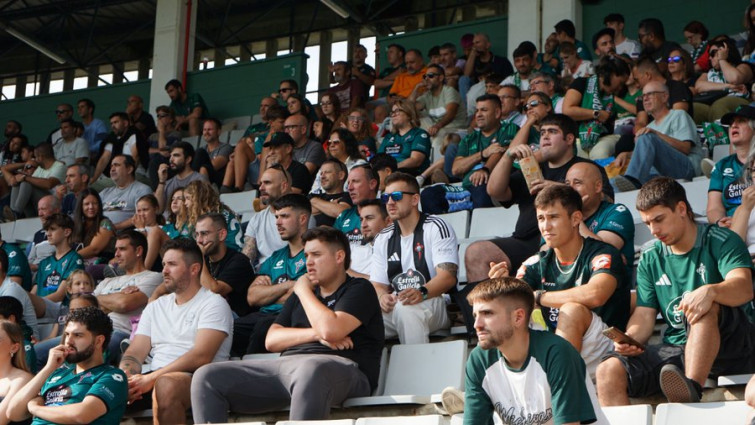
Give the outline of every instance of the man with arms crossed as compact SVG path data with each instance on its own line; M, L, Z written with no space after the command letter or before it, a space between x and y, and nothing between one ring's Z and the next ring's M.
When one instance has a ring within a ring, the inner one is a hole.
M350 260L349 243L344 234L332 228L320 227L307 231L303 236L307 261L307 274L299 279L278 318L268 333L266 344L270 351L283 352L279 359L234 361L201 367L196 373L191 390L194 423L227 423L229 410L240 413L258 413L283 409L290 405L290 420L304 420L327 419L330 407L352 397L367 396L377 385L381 352L384 344L383 323L377 298L368 281L346 275ZM250 391L249 383L253 383L264 391Z
M670 402L700 402L703 384L709 375L752 373L755 369L755 330L743 308L753 297L751 260L744 242L733 231L711 224L704 225L695 223L683 186L671 178L662 177L651 180L643 186L638 195L636 205L643 221L658 240L642 252L637 270L637 305L629 320L626 333L640 343L646 343L652 334L659 311L668 327L660 345L647 346L644 350L634 345L615 343L615 350L597 368L597 385L601 406L629 405L629 397L646 397L662 391Z
M35 418L32 424L55 424L72 423L111 424L119 422L125 411L128 389L124 373L118 369L104 363L103 352L107 346L113 329L111 321L104 312L95 307L87 307L70 311L64 333L64 343L51 350L46 366L14 396L9 405L8 414L10 420L17 421L23 420L31 414Z
M547 332L532 330L528 328L535 298L531 289L524 281L508 277L503 277L483 281L471 291L467 298L473 308L475 320L474 325L478 338L478 345L470 354L466 368L464 425L502 423L575 424L582 423L607 423L597 402L593 385L587 375L585 365L577 352L566 340Z
M186 422L186 409L191 408L189 390L193 372L201 366L214 361L220 361L229 359L232 329L232 314L227 302L220 296L201 286L200 278L203 261L201 252L195 242L189 239L180 238L166 242L163 254L163 274L165 285L171 294L161 297L147 306L142 315L132 343L122 357L120 365L128 377L129 403L145 398L149 407L150 397L154 423L174 424ZM142 365L148 354L152 354L151 373L142 374Z

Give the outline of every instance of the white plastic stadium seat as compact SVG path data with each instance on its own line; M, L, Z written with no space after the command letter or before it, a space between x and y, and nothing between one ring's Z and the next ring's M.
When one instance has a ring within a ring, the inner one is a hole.
M652 425L652 407L649 405L631 405L627 406L602 407L602 409L610 425Z
M450 424L451 425L463 425L463 414L455 414L451 417Z
M230 193L220 194L220 201L233 210L237 214L242 215L246 212L253 211L252 201L256 198L257 190L245 191L247 192Z
M642 221L639 213L636 208L636 200L639 190L624 192L619 192L615 193L615 203L619 203L625 205L632 215L633 219L635 223L641 223Z
M728 144L727 144L725 145L716 145L713 149L712 160L716 163L725 157L731 154L729 153L730 149L730 145Z
M14 243L16 242L14 229L16 221L12 221L10 222L0 223L0 236L4 242ZM38 223L40 221L37 219ZM32 235L33 237L33 232Z
M356 419L356 425L445 425L449 424L449 419L440 415L425 415L423 416L406 416L362 418Z
M16 220L15 225L13 232L13 239L16 241L30 242L33 241L34 234L38 231L42 229L42 225L39 218L27 218L25 219ZM2 236L5 236L4 232Z
M370 397L359 397L346 400L342 406L346 407L395 404L426 404L430 402L432 395L441 393L443 389L449 386L463 389L467 346L466 341L457 340L448 342L421 344L396 345L392 347L389 358L385 385L385 389L381 395Z
M182 138L182 141L187 142L193 146L196 150L199 146L199 144L201 137L199 136L189 136Z
M233 129L239 129L244 130L250 125L252 121L252 117L247 115L248 116L241 116L224 119L222 123L223 127L226 127L230 125L234 127ZM234 125L230 123L235 123L235 127Z
M744 424L747 416L751 409L744 401L732 401L728 402L690 403L673 403L661 404L657 406L655 418L655 425L705 424Z
M709 180L694 180L690 182L686 181L681 183L685 190L687 199L690 204L695 215L702 216L706 215L708 197L708 190L710 182Z
M244 134L245 133L245 129L237 129L229 132L229 137L228 142L231 146L235 146Z
M346 419L334 420L314 420L304 421L306 420L298 421L280 421L276 422L276 425L354 425L355 421L352 419Z
M456 240L466 238L468 233L470 224L469 223L470 213L469 209L455 212L444 214L439 215L443 220L453 228L457 238Z
M738 375L719 376L717 382L718 386L727 386L746 385L749 381L752 378L753 374L740 374Z
M510 208L499 207L485 208L477 208L473 210L472 215L470 229L468 238L473 239L489 239L495 237L508 237L513 233L519 214L519 210L517 206L513 206Z

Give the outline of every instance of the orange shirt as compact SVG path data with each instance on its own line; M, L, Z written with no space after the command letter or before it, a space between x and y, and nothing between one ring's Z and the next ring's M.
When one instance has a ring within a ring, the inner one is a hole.
M407 99L416 85L422 81L427 69L425 66L421 71L413 75L404 69L395 79L390 91L391 94L397 94Z

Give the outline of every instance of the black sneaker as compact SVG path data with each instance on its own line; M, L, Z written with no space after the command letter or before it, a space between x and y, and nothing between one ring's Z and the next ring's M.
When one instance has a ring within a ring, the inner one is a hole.
M699 385L695 382L685 376L684 372L678 367L672 364L668 364L662 367L660 374L660 385L663 393L670 403L688 403L699 402L701 399L701 389L698 389Z

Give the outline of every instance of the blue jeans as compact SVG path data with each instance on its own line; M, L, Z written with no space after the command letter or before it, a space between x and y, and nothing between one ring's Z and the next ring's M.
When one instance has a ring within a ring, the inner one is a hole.
M637 138L634 151L625 175L633 177L643 184L652 178L658 175L667 176L676 179L692 179L695 175L695 170L687 156L673 147L655 134L650 133L641 135Z
M461 98L461 102L466 102L467 93L472 84L473 84L470 78L464 75L462 75L459 79L459 91Z

